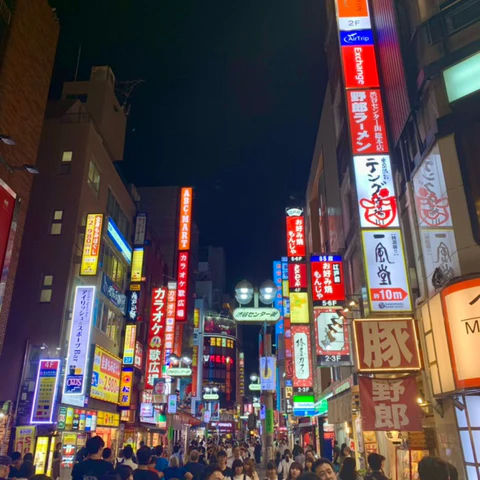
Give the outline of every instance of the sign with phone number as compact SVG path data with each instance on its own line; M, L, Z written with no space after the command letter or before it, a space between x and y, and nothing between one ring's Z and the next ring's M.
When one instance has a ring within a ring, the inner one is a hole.
M92 374L92 379L90 396L104 401L116 404L118 403L120 389L121 367L122 363L121 359L108 352L100 347L95 346Z

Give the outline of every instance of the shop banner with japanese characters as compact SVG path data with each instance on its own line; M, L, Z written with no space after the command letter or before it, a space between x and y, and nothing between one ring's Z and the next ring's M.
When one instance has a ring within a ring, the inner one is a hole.
M177 274L177 288L176 321L185 321L187 317L187 292L188 284L189 262L189 252L184 251L178 253Z
M398 379L377 379L365 377L358 377L362 416L363 431L423 431L422 424L422 411L416 401L418 397L416 382L414 375Z
M120 390L121 368L122 360L111 353L96 345L95 347L92 371L92 376L90 393L90 397L105 401L106 402L117 404Z
M60 369L61 360L57 359L41 359L39 363L30 422L32 424L48 424L52 423L56 395L56 391Z
M310 320L308 301L308 293L304 292L290 292L290 320L291 324L308 324Z
M180 198L180 207L179 230L178 251L185 251L190 250L191 224L192 212L192 192L193 192L191 187L186 187L181 189Z
M360 220L362 228L375 228L398 227L399 225L397 202L395 194L391 164L389 155L373 155L369 156L354 156L354 165L359 208Z
M315 337L317 361L320 366L330 366L351 365L349 329L347 319L338 313L337 309L329 309L314 307Z
M401 230L362 230L362 236L369 301L372 312L410 312L412 308L410 291L404 254Z
M93 276L97 275L99 257L101 241L103 220L103 214L88 214L86 221L84 242L80 270L80 275L85 276Z
M87 384L86 379L87 364L90 341L90 336L95 295L95 286L79 286L76 287L70 334L69 337L69 345L65 369L65 378L63 391L64 395L83 395Z
M141 370L143 365L143 344L138 341L135 342L135 347L134 366L137 368Z
M123 369L121 375L120 390L119 403L118 401L119 406L124 407L129 407L131 403L132 392L133 384L133 369L128 367Z
M338 255L323 255L319 256L311 256L311 268L312 294L314 305L327 307L334 306L345 300L345 291L343 271L342 257Z
M313 388L313 375L312 364L310 356L311 349L310 328L309 326L292 325L291 329L292 333L293 357L293 386L296 392L297 391L305 392Z
M163 350L164 350L163 355L164 365L169 365L170 357L173 352L174 345L175 327L176 301L176 282L168 282L167 301L166 319L165 336ZM162 376L166 376L166 372L162 372Z
M289 259L295 261L301 261L305 259L306 252L304 228L305 228L304 222L303 209L297 208L291 208L286 211L287 215L286 220L287 242L287 250Z
M369 319L353 320L357 366L359 372L378 373L417 371L421 369L421 363L415 321L411 318L401 318L396 319Z
M133 249L132 258L131 271L131 275L130 282L141 282L143 274L144 252L144 248L137 247Z
M134 242L134 246L144 246L146 237L147 217L147 213L143 212L138 212L135 221Z
M282 278L282 261L273 261L273 279L276 286L277 290L274 303L274 307L280 312L280 319L275 325L275 334L277 338L279 335L284 333L284 324L283 317L284 319L283 306Z
M136 335L137 325L126 325L124 345L123 356L123 365L133 365L134 361L136 341Z
M347 91L348 110L349 115L350 127L351 141L353 153L361 155L387 153L388 151L388 146L382 102L379 89L373 89L369 90L351 90Z
M162 350L164 343L166 322L167 288L161 287L152 289L152 299L150 320L149 329L145 381L145 389L153 389L155 380L161 376L163 363Z
M305 291L307 287L307 269L305 263L289 263L289 285L290 291Z

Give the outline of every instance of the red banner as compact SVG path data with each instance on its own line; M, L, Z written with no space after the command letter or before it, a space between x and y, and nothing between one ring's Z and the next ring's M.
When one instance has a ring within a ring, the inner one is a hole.
M189 256L189 252L179 252L178 256L177 271L177 293L176 316L176 320L181 321L185 321L187 317L187 299L188 277Z
M370 88L379 87L379 81L375 53L375 49L373 45L359 45L355 46L341 46L344 69L344 78L346 88Z
M306 325L295 325L291 327L292 336L294 368L293 377L293 384L294 388L303 387L313 388L313 379L312 364L310 354L311 350L310 327Z
M422 412L416 401L418 397L415 377L411 376L400 379L376 379L365 377L359 377L359 386L362 415L362 425L364 431L423 431L422 424Z
M305 243L304 224L304 216L289 216L286 218L287 238L287 251L289 257L305 257L306 253Z
M381 97L379 88L370 90L351 90L347 91L348 110L349 115L351 142L353 154L379 154L388 152L388 142L385 125L384 115Z
M293 379L293 361L292 342L292 338L290 316L284 318L284 337L285 359L285 373L287 379Z
M414 319L393 319L365 320L354 320L355 343L358 371L363 372L378 372L413 371L421 369L421 363Z
M322 302L322 306L333 306L345 300L345 291L343 269L342 256L326 256L312 257L311 265L312 287L312 296L314 302Z
M307 271L305 263L291 263L288 265L289 275L288 273L289 279L289 287L290 291L296 289L307 289Z
M176 282L171 282L172 284L169 283L169 286L167 296L167 306L166 325L164 347L164 365L169 364L169 359L171 354L173 350L174 343L175 325L176 301Z
M179 251L184 250L190 250L191 225L192 207L192 192L193 192L191 187L181 188L180 203L179 232L178 249Z

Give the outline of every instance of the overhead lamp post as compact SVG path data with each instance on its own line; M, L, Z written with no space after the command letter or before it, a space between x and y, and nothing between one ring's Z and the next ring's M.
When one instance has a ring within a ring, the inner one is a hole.
M13 173L17 171L21 171L24 170L31 174L38 174L40 173L37 167L33 165L28 164L20 165L22 166L12 165L6 161L4 157L0 155L0 163L5 166L5 167L9 173Z

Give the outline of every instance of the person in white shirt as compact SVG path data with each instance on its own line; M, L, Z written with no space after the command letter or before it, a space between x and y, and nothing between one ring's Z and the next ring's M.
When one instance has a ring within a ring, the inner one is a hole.
M243 463L241 459L235 459L232 464L233 473L233 477L224 477L224 480L253 480L252 478L244 473L244 468Z
M292 464L294 460L290 457L290 450L286 449L284 454L284 458L280 463L277 470L277 473L282 475L283 480L286 480L288 476L290 470L291 464Z
M133 470L136 470L138 466L135 462L134 464L132 457L133 457L133 448L129 445L127 445L123 450L123 460L120 465L126 465L130 466Z
M238 460L242 461L241 455L241 451L239 446L235 446L232 451L233 456L229 458L228 457L227 464L228 467L233 469L233 462L238 459ZM243 461L242 464L243 466Z

